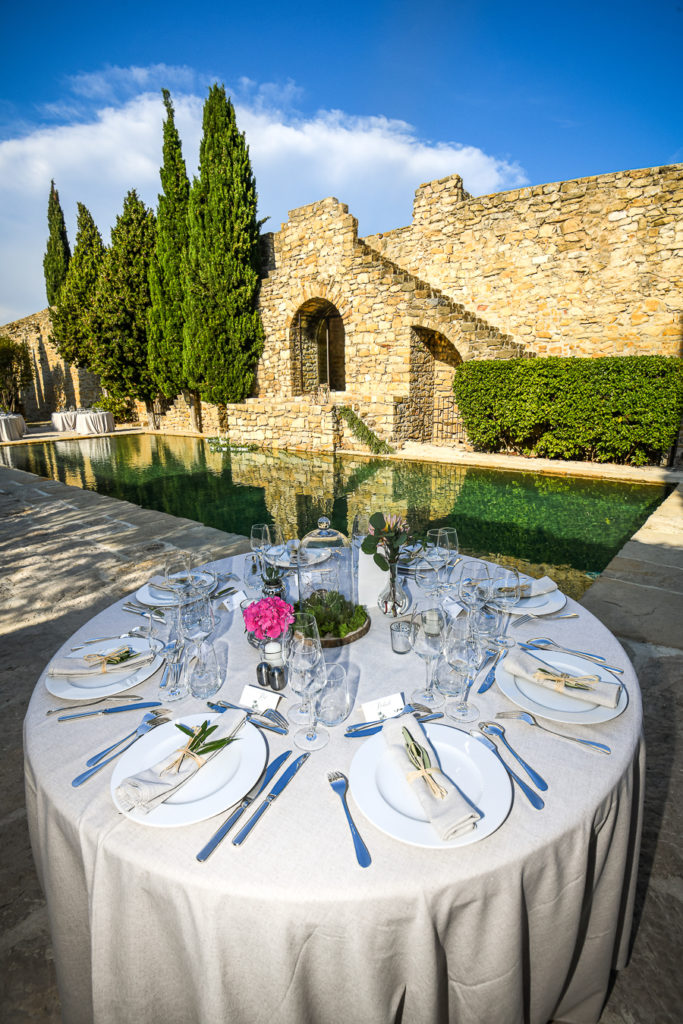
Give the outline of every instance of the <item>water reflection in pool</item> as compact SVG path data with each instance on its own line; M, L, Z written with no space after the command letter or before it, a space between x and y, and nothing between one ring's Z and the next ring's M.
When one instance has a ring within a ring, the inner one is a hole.
M625 542L668 493L666 485L646 485L498 471L442 464L389 461L380 459L265 452L212 453L202 439L140 434L13 446L0 449L3 464L228 531L248 535L252 522L276 521L286 536L301 536L314 527L320 514L327 513L335 527L349 534L355 513L378 511L403 513L417 534L434 525L456 525L462 551L517 563L535 575L550 572L571 596L579 596Z

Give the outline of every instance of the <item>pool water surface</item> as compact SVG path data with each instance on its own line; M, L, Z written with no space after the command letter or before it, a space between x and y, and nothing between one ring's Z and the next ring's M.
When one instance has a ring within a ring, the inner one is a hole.
M204 439L138 434L7 446L0 450L2 464L234 533L249 535L253 522L277 522L286 536L304 536L325 513L336 528L349 535L355 513L380 511L406 515L413 533L420 534L431 526L455 525L463 552L515 564L536 576L548 572L569 595L578 598L670 491L672 487L492 470L475 467L342 456L327 456L268 451L212 453Z

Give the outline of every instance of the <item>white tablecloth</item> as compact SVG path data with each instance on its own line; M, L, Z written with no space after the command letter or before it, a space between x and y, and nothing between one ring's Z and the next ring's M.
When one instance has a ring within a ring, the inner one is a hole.
M508 738L549 782L545 810L535 810L517 789L507 822L484 841L450 851L404 846L376 829L349 800L356 822L373 857L369 869L358 867L340 802L326 781L329 769L348 770L358 744L334 729L328 746L313 755L241 848L226 840L203 865L194 857L226 815L188 827L162 830L132 823L116 812L109 793L110 767L76 790L70 784L88 756L131 730L137 713L58 723L44 712L58 703L39 681L25 721L25 758L28 813L35 858L48 903L64 1021L103 1024L305 1024L389 1024L521 1024L593 1024L599 1018L611 970L625 965L638 854L644 761L639 687L620 643L588 612L571 602L581 619L544 623L541 632L578 648L601 651L609 661L624 666L630 705L618 719L585 731L613 748L609 758L517 723L507 724ZM373 627L363 640L325 655L343 663L359 686L357 702L422 684L423 666L416 656L391 654L387 622L373 613ZM220 695L236 701L245 682L254 682L258 655L245 641L241 618L222 613L230 627L217 645L229 672ZM103 636L137 622L118 605L94 618L77 636ZM511 705L495 687L474 698L486 719ZM272 756L293 745L291 738L267 734ZM180 716L205 709L191 698L172 707ZM133 691L153 698L159 677ZM538 622L515 630L523 637L538 635Z
M53 428L59 432L68 431L74 431L76 427L77 412L73 411L56 412L51 415L51 420Z
M8 414L6 415L0 415L0 440L7 441L19 440L26 433L26 425L23 417L19 414Z
M82 434L99 433L106 433L115 431L115 425L112 413L108 412L87 412L83 413L77 413L75 431Z

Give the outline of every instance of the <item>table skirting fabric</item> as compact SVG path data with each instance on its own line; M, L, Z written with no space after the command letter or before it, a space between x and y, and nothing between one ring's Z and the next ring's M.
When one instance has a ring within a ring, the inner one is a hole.
M19 414L5 414L0 416L0 440L6 441L20 440L26 432L26 425L23 417Z
M134 823L117 813L109 794L110 767L76 790L70 784L88 756L131 730L141 716L130 714L58 723L44 713L56 703L39 681L25 720L26 793L34 856L47 899L64 1020L69 1024L217 1024L228 1020L233 1024L443 1024L596 1024L612 971L626 964L639 845L644 764L640 694L635 674L619 642L586 610L569 601L581 619L552 622L542 629L562 643L598 652L622 667L630 701L622 716L583 733L613 747L610 758L520 724L505 723L509 740L548 781L545 810L535 810L517 788L508 818L496 832L480 842L450 850L416 848L396 841L375 828L349 799L351 811L373 858L369 869L358 867L342 809L326 778L331 769L347 772L361 741L345 739L338 727L323 750L315 752L240 848L225 840L203 865L194 857L227 814L187 827L160 829ZM345 665L360 702L398 690L410 692L422 681L423 666L415 655L392 655L387 621L373 611L373 627L362 641L325 654ZM254 682L258 653L247 645L240 614L221 613L229 627L216 644L228 675L219 697L237 701L244 683ZM76 636L103 636L131 626L119 603L91 620ZM474 699L486 720L512 705L495 687ZM201 703L190 698L172 705L174 717L203 711ZM295 746L290 737L267 734L271 756ZM152 698L157 691L158 675L132 691ZM536 636L538 622L513 632Z
M74 411L68 411L66 412L56 412L51 414L51 422L54 429L59 432L72 431L76 430L76 423L77 413Z
M77 413L75 428L76 432L83 434L100 433L108 433L115 431L115 426L113 414L109 412L92 412Z

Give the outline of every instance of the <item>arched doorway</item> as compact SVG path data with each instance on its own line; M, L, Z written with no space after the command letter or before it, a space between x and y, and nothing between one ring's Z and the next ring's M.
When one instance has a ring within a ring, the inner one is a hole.
M452 389L453 374L456 366L462 364L462 358L451 342L441 333L415 325L411 329L410 352L409 403L410 415L410 439L426 443L453 440L456 435L457 409Z
M291 382L293 395L315 392L322 385L327 385L330 391L345 391L345 337L342 317L336 307L329 301L321 298L307 300L297 311L290 326L290 345L292 376Z

